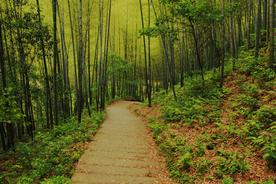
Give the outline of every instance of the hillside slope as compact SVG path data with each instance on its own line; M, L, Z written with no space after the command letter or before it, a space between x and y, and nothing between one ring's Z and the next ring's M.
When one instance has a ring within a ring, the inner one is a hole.
M224 88L220 89L218 83L218 74L209 72L204 91L199 85L201 83L195 79L187 79L185 89L177 88L178 102L173 101L173 96L162 91L155 95L155 106L152 108L137 105L133 107L134 111L143 116L148 120L154 137L162 152L167 157L167 164L172 177L181 183L221 183L225 184L238 183L263 183L267 184L274 183L276 179L275 165L276 161L276 86L275 73L265 65L265 58L257 61L248 53L242 53L237 62L237 69L232 72L228 71L228 76L225 81Z

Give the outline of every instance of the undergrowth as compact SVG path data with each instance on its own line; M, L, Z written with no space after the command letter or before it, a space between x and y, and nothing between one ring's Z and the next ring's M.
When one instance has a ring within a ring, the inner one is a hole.
M0 176L0 183L6 183L29 184L33 183L52 184L63 184L70 183L70 178L73 173L74 165L78 160L82 154L85 148L85 143L90 140L92 135L95 134L104 118L104 113L93 113L91 119L86 113L84 116L81 123L78 123L76 119L72 118L65 122L48 131L37 132L33 142L29 143L18 143L14 153L7 154L7 161L3 160L0 167L1 171Z
M180 183L186 184L193 183L200 183L203 181L213 181L217 183L230 184L235 182L263 184L274 183L275 178L260 179L253 181L246 177L246 173L252 168L254 163L248 162L248 158L255 157L254 152L260 151L264 160L266 160L268 172L275 172L276 158L276 93L275 89L276 83L276 73L267 66L265 58L255 59L250 53L242 52L236 62L236 70L231 72L229 64L226 68L226 74L230 77L226 80L226 84L222 90L219 86L219 74L215 72L207 72L204 88L202 88L200 78L194 77L185 79L185 87L176 86L177 101L175 101L172 93L163 91L154 94L154 103L161 106L161 119L151 119L149 126L153 132L153 136L166 158L168 167L172 177ZM190 134L190 132L197 131L193 138ZM223 120L223 113L226 113L227 120ZM181 128L184 128L185 132L181 132ZM237 178L238 174L242 178Z

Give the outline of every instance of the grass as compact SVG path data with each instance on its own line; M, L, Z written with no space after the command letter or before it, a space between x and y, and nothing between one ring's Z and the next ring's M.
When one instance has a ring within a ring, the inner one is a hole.
M78 123L75 118L72 118L66 122L56 126L54 129L47 131L36 132L36 134L34 142L28 143L18 143L14 152L10 152L5 158L0 158L1 164L0 183L7 183L28 184L32 183L53 184L63 184L70 183L70 179L73 173L74 165L80 157L85 149L86 143L91 140L91 136L96 133L96 132L104 118L104 113L94 113L91 118L85 113L81 123Z

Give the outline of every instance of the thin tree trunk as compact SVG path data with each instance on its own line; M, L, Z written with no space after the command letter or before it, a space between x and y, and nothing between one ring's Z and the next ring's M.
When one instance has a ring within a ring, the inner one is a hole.
M150 108L152 104L151 100L152 101L151 97L152 93L152 77L151 60L151 42L150 35L148 35L148 67L149 65L148 69L148 73L149 77L148 75L149 80L148 89L148 105ZM150 15L151 11L151 4L150 0L148 0L148 29L150 29L151 23L151 17L150 19L151 13Z
M143 38L144 54L144 58L145 70L144 68L145 76L146 92L146 94L149 94L149 90L148 75L148 71L147 56L146 41L145 35L143 33ZM142 2L143 1L139 0L140 10L141 17L142 27L143 31L145 29L144 20L143 10L142 3Z
M2 96L4 92L5 94L6 82L6 74L4 58L4 49L2 33L2 22L0 18L0 67L2 83L2 88L3 88L1 92L1 94ZM5 151L7 149L6 144L5 134L4 123L2 122L0 122L0 133L2 145L2 147Z
M274 52L275 47L274 43L275 33L274 29L275 25L275 0L270 0L270 40L269 44L270 52L270 67L275 70L276 70L276 66L274 65L276 65L275 56L275 50Z
M78 116L78 122L80 123L81 121L83 105L83 37L82 30L83 32L82 21L82 11L83 9L82 0L79 0L79 20L79 24L78 28L79 34L79 38L78 47L79 45L78 54L78 91L77 104L78 104L77 108Z
M256 40L255 47L255 58L258 58L259 54L260 43L261 25L261 0L258 0L258 3L257 8L258 6L256 21L256 38L255 42Z
M225 25L226 27L225 22L225 21L224 19L222 26L222 47L221 62L221 67L220 65L221 72L220 87L223 88L224 82L224 71L225 65L224 67L225 63L224 61L225 59ZM224 13L225 15L225 3L224 1L226 0L222 0L223 15Z
M75 91L74 89L75 93L75 98L77 97L78 85L77 68L76 54L75 41L74 31L73 26L74 28L73 24L71 10L70 0L67 0L68 8L68 9L70 24L71 38L73 54L74 70L74 79ZM76 113L76 109L75 107L75 111ZM73 104L76 104L76 100L75 103Z
M58 54L57 31L57 0L52 0L52 4L53 18L53 47L54 57L53 55L54 63L54 71L53 75L54 85L54 112L55 124L57 124L59 120L58 115L59 117L58 108L58 86L57 71L58 59Z

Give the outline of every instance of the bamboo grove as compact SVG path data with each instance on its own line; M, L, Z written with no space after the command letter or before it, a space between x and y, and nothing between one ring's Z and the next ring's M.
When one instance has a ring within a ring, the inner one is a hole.
M175 85L185 86L185 77L201 77L203 91L205 84L205 71L210 70L220 71L221 87L224 81L224 70L226 58L231 58L233 71L235 68L235 61L238 57L240 49L252 50L258 59L260 53L265 53L269 59L268 65L275 69L275 0L133 0L140 19L128 20L120 23L120 17L113 17L113 10L117 0L51 0L51 14L44 12L39 0L1 0L0 7L0 67L1 71L0 98L0 132L2 149L7 150L14 147L17 141L32 140L36 129L49 129L75 115L80 123L83 111L87 111L91 116L92 111L104 111L107 102L113 99L147 100L150 107L153 94L161 88L172 91L176 101ZM124 11L128 11L128 7L120 7ZM136 25L135 28L129 29L130 25ZM46 23L46 18L52 21ZM118 26L118 21L123 27Z

